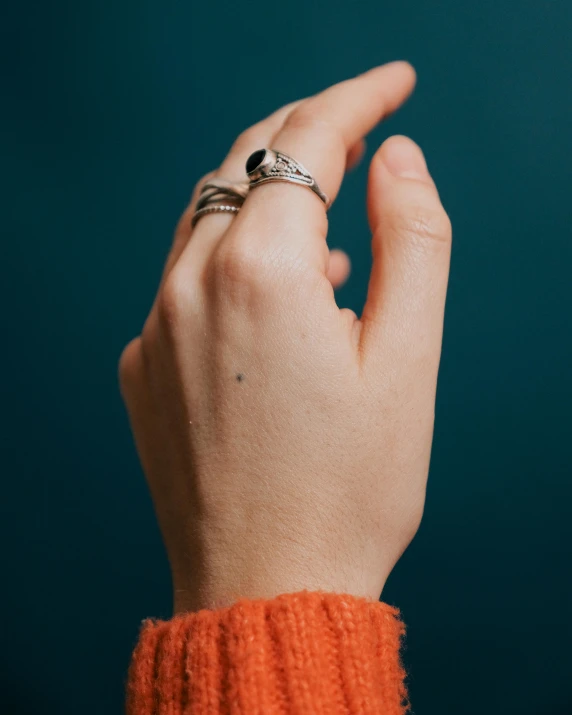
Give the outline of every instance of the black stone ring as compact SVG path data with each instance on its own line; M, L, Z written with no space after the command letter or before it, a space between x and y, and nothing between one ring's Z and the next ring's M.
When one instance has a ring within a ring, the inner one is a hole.
M319 187L317 183L308 171L298 162L283 153L269 149L260 149L251 154L246 163L246 172L250 181L250 188L269 182L284 181L305 186L313 191L323 202L328 210L330 203L328 197Z

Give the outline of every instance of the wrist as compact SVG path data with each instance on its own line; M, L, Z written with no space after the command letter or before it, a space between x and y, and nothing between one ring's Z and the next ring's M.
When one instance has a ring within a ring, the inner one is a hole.
M327 573L325 569L310 571L306 568L290 569L284 565L265 570L251 567L241 569L234 563L234 567L222 568L215 571L203 571L191 577L188 573L183 576L173 574L173 608L174 614L198 611L204 609L215 610L228 607L242 599L252 600L269 600L281 595L304 591L351 595L377 601L381 594L385 579L367 583L340 573Z

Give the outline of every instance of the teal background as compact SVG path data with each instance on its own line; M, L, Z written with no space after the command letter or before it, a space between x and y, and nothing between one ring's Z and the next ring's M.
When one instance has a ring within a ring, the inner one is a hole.
M383 597L401 607L409 628L405 658L416 715L561 715L572 713L571 502L571 405L572 111L572 4L566 0L409 1L196 3L125 0L121 2L1 3L2 306L2 587L0 713L120 714L126 666L143 616L169 616L171 595L167 564L117 389L116 365L122 346L140 330L154 293L173 228L197 178L220 161L236 133L284 103L388 60L407 58L419 69L418 89L404 109L370 137L368 156L389 133L407 133L422 145L454 225L455 237L427 512L419 534L393 574ZM350 175L331 216L331 244L349 250L355 271L339 302L360 311L365 295L370 253L364 198L367 165Z

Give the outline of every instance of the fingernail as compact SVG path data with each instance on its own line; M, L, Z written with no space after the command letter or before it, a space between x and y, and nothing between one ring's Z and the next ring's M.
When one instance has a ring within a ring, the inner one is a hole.
M382 157L385 164L389 171L396 176L406 178L411 178L424 181L431 181L423 153L419 147L411 140L405 137L393 137L385 143L382 149Z

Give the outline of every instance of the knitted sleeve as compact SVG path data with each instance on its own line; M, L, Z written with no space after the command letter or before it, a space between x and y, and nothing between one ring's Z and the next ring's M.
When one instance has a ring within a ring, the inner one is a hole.
M207 610L175 616L171 621L145 621L132 659L127 688L127 715L291 715L402 715L407 710L404 674L399 657L400 642L404 629L397 610L385 604L347 595L303 591L266 600L239 601L228 607L213 611Z

